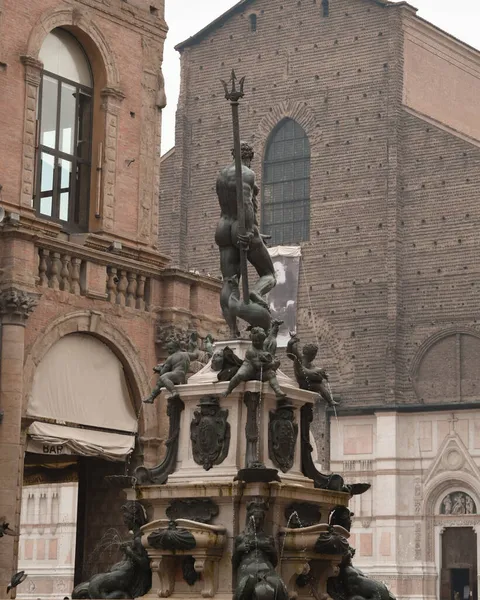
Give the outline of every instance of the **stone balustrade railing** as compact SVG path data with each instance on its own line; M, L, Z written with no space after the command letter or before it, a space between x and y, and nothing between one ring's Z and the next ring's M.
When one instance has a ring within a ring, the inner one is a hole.
M56 251L51 251L45 248L39 248L39 265L38 270L39 286L69 292L76 295L81 295L85 290L81 280L82 263L82 259L69 254Z
M140 310L148 310L151 288L152 276L147 272L141 272L133 262L127 258L116 256L114 265L111 253L101 252L93 252L76 245L64 245L65 249L59 248L57 243L49 248L44 245L38 247L38 268L37 285L41 288L47 288L107 301L114 304Z
M106 291L108 302L141 310L145 310L146 306L146 295L147 287L150 283L150 279L143 275L132 271L112 266L108 266L107 271Z

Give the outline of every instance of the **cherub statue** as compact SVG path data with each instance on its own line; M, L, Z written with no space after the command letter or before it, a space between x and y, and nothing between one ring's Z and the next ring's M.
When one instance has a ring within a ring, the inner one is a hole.
M187 351L189 355L191 361L189 369L189 373L195 373L202 369L210 360L211 356L206 349L204 350L200 349L199 344L200 339L197 332L193 330L188 338L187 343Z
M232 564L237 576L237 584L233 596L233 600L288 600L288 594L285 584L275 569L278 559L274 539L266 534L264 530L266 513L269 505L261 498L255 498L247 504L246 526L244 531L236 537L232 559Z
M214 350L214 345L215 341L212 335L211 334L207 334L204 340L204 350L210 357L213 356Z
M250 332L251 346L246 352L245 359L235 375L231 378L227 391L222 395L226 397L242 382L256 380L267 381L275 393L277 399L282 399L286 398L286 394L282 392L276 377L276 371L280 365L280 361L274 359L270 353L264 350L264 343L267 336L263 328L258 327L253 327Z
M264 349L268 352L275 358L277 347L277 338L279 331L280 326L285 322L279 319L273 319L271 324L271 328L267 337L264 343Z
M321 398L327 402L330 406L334 406L338 404L333 398L328 381L328 376L325 370L313 364L318 351L318 345L310 343L304 345L301 354L299 348L299 339L295 333L290 332L290 339L287 345L287 357L294 362L294 371L295 377L300 388L318 393Z
M161 392L164 388L168 390L172 399L180 396L176 390L175 385L185 384L187 380L187 374L189 370L191 357L190 353L181 349L181 344L179 340L175 338L170 338L167 343L166 347L169 355L164 364L154 367L154 372L159 373L158 382L148 398L143 401L146 403L153 403L155 399Z

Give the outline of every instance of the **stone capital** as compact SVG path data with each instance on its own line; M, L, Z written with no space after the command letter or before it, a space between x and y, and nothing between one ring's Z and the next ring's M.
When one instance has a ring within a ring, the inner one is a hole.
M38 303L38 295L26 292L16 288L9 288L0 291L0 321L4 324L11 324L24 326L26 321L37 305Z
M101 90L100 94L102 98L107 100L112 99L120 102L126 97L124 92L120 88L116 87L105 87Z
M43 63L39 60L31 56L27 55L22 55L20 58L25 67L25 78L27 82L37 86L40 84L41 72L43 68Z

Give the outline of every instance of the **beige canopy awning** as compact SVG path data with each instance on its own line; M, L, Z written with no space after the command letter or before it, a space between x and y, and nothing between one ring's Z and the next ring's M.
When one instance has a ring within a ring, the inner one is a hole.
M27 409L27 416L35 420L28 430L28 451L43 454L69 453L78 455L102 457L120 461L133 450L138 424L122 364L112 351L97 338L84 334L72 334L60 339L48 352L37 367Z
M34 422L28 429L27 451L39 454L54 455L70 454L84 456L93 456L113 460L122 460L134 450L135 436L108 432L83 429L40 422Z

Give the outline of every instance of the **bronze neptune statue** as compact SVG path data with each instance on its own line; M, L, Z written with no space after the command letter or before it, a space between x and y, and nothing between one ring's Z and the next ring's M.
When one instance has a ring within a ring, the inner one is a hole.
M253 147L245 142L240 142L239 119L238 113L239 101L244 95L243 88L245 78L240 79L239 86L233 70L229 81L231 88L224 80L225 98L230 101L232 112L234 146L232 150L234 161L222 169L217 179L216 187L221 213L215 234L215 239L220 251L220 264L223 281L223 286L220 302L223 315L230 329L230 335L234 338L239 337L236 318L241 318L251 325L264 327L268 332L271 319L264 296L275 286L276 280L273 264L258 225L258 188L251 165L254 155ZM242 291L242 301L232 302L230 297L235 290L233 278L241 279ZM247 261L253 266L259 277L250 291L248 283ZM268 323L260 323L251 321L257 318L258 306L264 308L268 317Z

